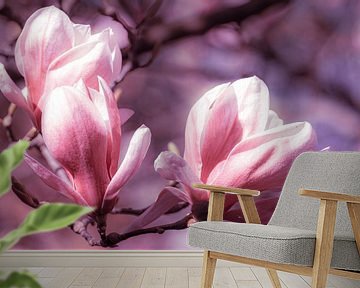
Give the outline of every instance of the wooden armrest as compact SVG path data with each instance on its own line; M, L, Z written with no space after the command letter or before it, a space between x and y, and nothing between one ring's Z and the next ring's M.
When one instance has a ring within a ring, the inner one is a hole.
M239 195L248 196L259 196L260 194L260 192L256 190L245 189L229 187L216 186L203 184L194 184L192 185L194 188L198 188L208 190L212 192L219 193L226 193Z
M321 191L306 189L300 189L299 192L300 195L305 196L316 198L324 200L342 201L344 202L355 203L359 204L360 202L360 196L356 196L347 194L336 193L332 192Z

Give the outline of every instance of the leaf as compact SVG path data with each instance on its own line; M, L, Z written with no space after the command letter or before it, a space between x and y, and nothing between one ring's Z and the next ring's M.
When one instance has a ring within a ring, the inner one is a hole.
M29 142L21 140L15 144L0 153L0 196L4 195L9 190L11 182L10 176L12 171L20 164L23 159L24 152L29 147Z
M89 207L84 207L73 204L51 203L53 204L44 204L37 209L29 213L25 220L20 226L3 237L0 241L0 253L17 243L22 237L33 234L57 230L65 227L75 222L80 217L93 211L93 209Z
M41 288L41 286L35 279L32 275L26 272L13 272L4 280L0 280L0 288L10 288L8 287L15 288Z

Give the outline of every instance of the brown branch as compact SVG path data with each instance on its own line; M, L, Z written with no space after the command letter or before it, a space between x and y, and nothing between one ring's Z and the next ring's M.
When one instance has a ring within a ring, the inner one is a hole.
M189 222L189 221L193 219L193 215L190 213L180 220L169 224L161 225L148 228L140 229L132 231L127 233L121 234L114 232L107 235L107 242L102 244L107 244L107 246L114 246L118 243L125 240L136 236L148 234L161 234L168 230L182 230L188 228Z
M114 214L118 214L133 215L138 216L145 212L150 206L147 207L139 209L129 208L115 208L109 213ZM183 209L189 206L189 203L185 202L182 202L177 204L168 210L165 214L170 214L178 212Z
M89 224L94 225L95 223L94 219L92 217L88 216L87 216L80 220L78 220L73 224L69 226L71 230L77 234L78 234L86 240L90 246L101 246L101 245L100 241L96 240L88 231L87 229L89 225Z
M242 23L241 22L253 16L261 13L269 8L279 4L286 4L290 2L290 0L253 0L238 6L227 7L218 11L213 11L207 14L194 16L172 23L165 24L161 23L148 27L141 39L135 43L136 45L134 49L136 55L153 50L154 47L176 41L186 37L204 34L204 33L217 26L232 22Z
M98 213L96 214L95 215L95 220L94 220L97 225L97 230L101 238L101 242L100 242L102 246L105 245L106 245L107 241L106 230L107 224L106 220L107 220L106 214Z

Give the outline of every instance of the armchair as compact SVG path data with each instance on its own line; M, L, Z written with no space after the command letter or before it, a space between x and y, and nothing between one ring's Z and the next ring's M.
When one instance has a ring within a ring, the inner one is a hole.
M267 225L261 225L253 197L259 195L259 191L199 184L193 185L198 188L209 190L210 194L208 221L194 223L189 230L189 245L204 249L203 268L201 287L208 288L212 286L213 279L217 258L266 268L272 284L274 288L282 288L276 270L312 276L312 288L325 288L328 274L336 275L360 280L360 153L354 152L308 152L302 154L294 161L284 185L283 190L273 216ZM225 193L237 194L246 223L222 222Z

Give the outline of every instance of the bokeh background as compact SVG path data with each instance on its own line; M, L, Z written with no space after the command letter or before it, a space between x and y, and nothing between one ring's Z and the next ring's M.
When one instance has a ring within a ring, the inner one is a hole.
M152 203L166 183L153 169L153 163L159 153L166 149L169 141L175 142L182 154L184 146L184 133L187 115L192 105L205 91L218 84L251 75L256 75L265 81L270 91L271 108L286 122L307 121L313 125L318 137L319 150L329 146L331 150L360 150L360 2L356 0L326 0L263 1L266 7L261 12L249 13L237 22L229 11L236 11L247 1L197 0L170 0L158 1L122 0L60 1L0 0L0 59L13 79L21 86L22 79L17 70L13 56L15 42L27 18L40 7L55 5L65 11L75 23L91 24L96 30L110 25L119 36L119 44L123 52L125 65L133 65L133 71L127 72L116 88L121 93L119 106L133 109L135 114L124 127L124 137L127 142L134 130L143 123L151 129L153 137L151 147L140 171L120 193L118 207L142 208ZM80 237L68 229L24 238L14 249L105 249L91 247ZM161 235L143 235L123 241L115 249L190 249L186 243L186 230L167 232ZM18 225L30 210L11 192L0 200L0 237ZM15 174L29 190L42 201L68 201L60 195L43 184L24 163ZM14 114L13 129L16 137L21 138L32 126L24 112L19 110ZM109 232L120 231L137 216L110 216ZM184 209L176 214L163 216L156 223L166 223L183 217L188 210ZM0 94L0 118L6 115L10 103ZM151 39L160 39L164 31L173 37L157 45L147 45ZM0 127L0 150L9 145L4 127ZM173 36L179 27L187 33ZM125 29L118 20L127 26L129 37L124 37ZM200 31L195 28L200 24L207 28Z

